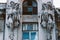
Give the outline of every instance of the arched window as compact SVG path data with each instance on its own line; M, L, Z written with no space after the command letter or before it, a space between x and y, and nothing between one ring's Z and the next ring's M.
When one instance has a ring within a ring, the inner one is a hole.
M36 15L37 13L37 2L34 0L27 0L23 2L23 15Z

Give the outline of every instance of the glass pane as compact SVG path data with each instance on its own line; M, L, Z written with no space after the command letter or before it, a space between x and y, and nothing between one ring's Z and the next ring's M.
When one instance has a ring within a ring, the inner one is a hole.
M23 24L23 30L26 30L26 24Z
M22 39L25 40L30 40L28 39Z
M28 6L32 6L32 1L28 1Z
M37 30L37 26L36 25L38 24L33 24L33 29L36 30Z
M32 12L32 7L28 7L28 12Z
M27 7L23 7L23 12L27 12Z
M27 30L33 30L33 25L32 24L28 24L27 26Z
M33 7L37 7L37 6L36 2L32 1L32 5Z
M23 39L29 39L29 32L23 32Z
M36 15L37 13L37 7L33 7L33 14Z
M37 37L38 39L36 32L32 32L31 35L31 40L38 40Z

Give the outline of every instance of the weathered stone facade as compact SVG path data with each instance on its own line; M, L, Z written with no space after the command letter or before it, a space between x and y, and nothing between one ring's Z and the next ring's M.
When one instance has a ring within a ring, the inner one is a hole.
M0 13L2 16L0 18L1 18L0 22L1 21L0 23L2 27L1 28L0 27L1 31L0 34L1 32L0 36L1 34L0 39L3 40L57 40L57 36L56 38L57 32L56 33L57 26L55 20L55 11L54 13L55 9L53 4L53 0L8 0L7 3L2 3L0 4L0 8L1 12L0 10L1 13Z

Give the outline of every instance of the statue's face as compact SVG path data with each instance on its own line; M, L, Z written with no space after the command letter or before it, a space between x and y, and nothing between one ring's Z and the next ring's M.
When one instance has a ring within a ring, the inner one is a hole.
M48 8L48 9L52 10L52 3L51 2L47 2Z
M12 1L11 0L10 4L13 9L15 7L15 3Z
M48 5L52 5L52 3L51 2L47 2Z
M12 1L9 3L12 5L14 5L14 2Z

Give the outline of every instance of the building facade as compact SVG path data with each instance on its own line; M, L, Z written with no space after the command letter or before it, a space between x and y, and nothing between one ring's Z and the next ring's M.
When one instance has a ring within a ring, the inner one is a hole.
M53 0L7 0L7 3L0 3L0 16L1 14L0 19L0 27L1 25L0 31L1 29L0 36L1 34L0 39L1 40L57 40L57 30L56 32L57 27L55 19L55 11L54 13L55 9L53 4Z
M55 13L55 17L56 21L55 19L56 23L58 32L57 33L57 39L60 40L60 24L59 26L60 22L60 9L58 8L57 7Z

